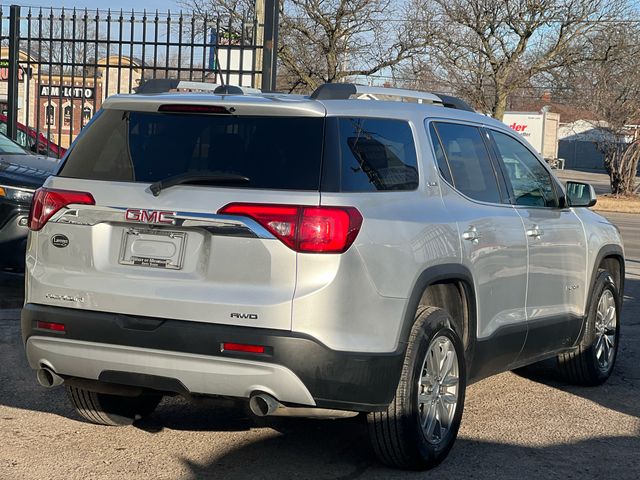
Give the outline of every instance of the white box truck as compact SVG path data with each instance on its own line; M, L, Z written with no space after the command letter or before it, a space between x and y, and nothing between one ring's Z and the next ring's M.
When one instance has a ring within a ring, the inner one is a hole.
M549 161L557 159L558 151L558 132L560 120L560 116L558 113L546 112L542 113L520 112L505 112L503 119L504 123L527 139L527 140L538 152L541 156Z

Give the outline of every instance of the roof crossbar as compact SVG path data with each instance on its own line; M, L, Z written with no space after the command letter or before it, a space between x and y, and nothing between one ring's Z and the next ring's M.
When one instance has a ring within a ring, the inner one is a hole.
M333 84L324 84L318 87L309 98L317 100L345 100L355 96L362 98L378 100L382 97L395 97L415 100L419 103L425 103L463 110L474 111L468 104L459 98L448 95L404 89L368 86L344 83L337 83Z

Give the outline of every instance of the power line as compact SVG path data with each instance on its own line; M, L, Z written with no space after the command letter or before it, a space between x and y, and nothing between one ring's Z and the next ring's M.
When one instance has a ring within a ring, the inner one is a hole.
M449 17L443 15L439 17L437 16L430 17L428 20L424 20L410 17L404 18L395 17L389 18L372 18L368 19L368 22L377 23L414 23L429 24L440 21L448 21ZM589 19L572 22L573 25L594 24L640 24L640 18L600 18L598 19ZM315 22L314 18L302 16L286 16L286 19L298 21L308 21ZM566 23L566 19L559 18L557 19L549 19L544 21L543 24L561 24ZM507 22L495 22L501 24Z

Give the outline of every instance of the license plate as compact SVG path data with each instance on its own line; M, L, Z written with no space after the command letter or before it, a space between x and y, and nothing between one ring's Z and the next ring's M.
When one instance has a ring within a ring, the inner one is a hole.
M125 265L142 266L147 267L178 270L182 268L184 256L186 233L161 230L129 229L124 231L119 263Z

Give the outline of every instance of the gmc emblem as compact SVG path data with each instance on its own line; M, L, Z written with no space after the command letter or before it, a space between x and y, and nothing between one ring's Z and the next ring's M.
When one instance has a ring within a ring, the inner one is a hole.
M135 222L148 223L165 224L174 225L176 212L168 211L149 210L141 209L127 209L125 215L126 220Z

